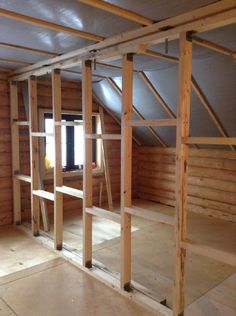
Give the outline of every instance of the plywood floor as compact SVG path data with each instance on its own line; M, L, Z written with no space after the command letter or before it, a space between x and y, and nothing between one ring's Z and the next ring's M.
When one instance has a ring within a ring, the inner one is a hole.
M1 273L0 282L0 316L64 316L68 315L73 316L89 316L93 315L104 316L116 315L147 316L151 314L96 280L90 277L84 272L58 256L53 252L45 248L41 245L18 229L14 228L0 228L0 250L1 262L0 269Z
M148 288L156 295L167 298L167 304L171 307L174 262L173 259L174 248L173 239L173 228L163 224L158 224L135 217L133 217L132 224L132 279ZM187 259L186 282L186 304L189 305L194 301L201 298L207 292L231 276L236 270L235 268L204 257L188 254ZM228 251L236 252L236 224L227 222L191 213L188 216L188 238ZM93 257L115 272L120 272L120 228L118 224L107 221L100 218L94 217L93 224ZM76 212L66 213L64 228L64 242L78 252L81 252L82 246L82 221L81 214L76 214ZM153 210L160 209L157 203L141 200L135 200L134 204L140 207ZM166 214L170 214L174 212L170 207L161 206L161 211ZM236 285L235 283L234 292L236 301Z

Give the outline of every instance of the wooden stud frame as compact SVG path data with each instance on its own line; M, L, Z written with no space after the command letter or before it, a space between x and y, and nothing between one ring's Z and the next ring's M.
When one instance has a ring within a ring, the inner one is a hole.
M93 189L92 180L92 139L86 138L86 134L92 134L92 76L91 61L84 61L82 67L82 105L84 125L84 142L85 150L83 174L83 233L83 265L88 268L92 268L92 215L86 212L86 208L91 208L93 205L93 198L92 193Z

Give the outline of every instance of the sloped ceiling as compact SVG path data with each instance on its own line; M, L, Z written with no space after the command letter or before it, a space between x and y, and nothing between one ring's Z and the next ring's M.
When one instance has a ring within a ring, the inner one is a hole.
M0 2L0 7L9 10L37 18L49 21L106 37L134 29L141 28L139 24L95 8L83 4L75 0L20 0L5 0ZM227 132L231 136L236 136L236 61L230 56L225 56L194 44L193 51L193 74L201 89ZM6 18L0 17L1 30L0 35L0 42L3 42L46 50L60 54L90 45L92 41L61 32L57 32L44 28L27 24ZM134 59L134 68L139 71L144 71L148 78L175 115L177 110L177 97L178 65L148 56L138 55ZM182 0L147 0L143 1L127 0L110 0L109 2L130 10L157 21L189 11L217 1L201 0L196 1ZM145 118L164 118L168 117L157 100L139 75L134 73L134 86L133 103ZM192 90L191 103L191 136L221 136L212 120L196 94ZM107 80L94 77L93 89L97 95L116 116L120 118L121 108L121 100L120 96ZM220 29L200 34L199 37L207 39L230 49L236 52L236 25L231 25ZM0 58L19 61L27 63L33 63L50 57L44 55L20 50L0 47ZM147 145L160 145L148 128L135 128L134 133L141 143ZM113 78L117 85L121 88L121 70L97 66L93 73ZM171 127L153 128L169 146L175 146L175 128ZM168 45L168 55L178 57L178 41L171 41ZM0 62L0 67L12 69L22 67L22 65L11 63ZM165 45L156 45L150 49L165 53ZM66 78L81 80L78 74L63 73ZM115 61L113 65L121 66L121 61ZM71 70L77 71L81 69L77 67Z

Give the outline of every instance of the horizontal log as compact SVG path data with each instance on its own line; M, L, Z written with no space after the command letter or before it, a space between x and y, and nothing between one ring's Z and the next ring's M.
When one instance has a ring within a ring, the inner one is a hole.
M128 126L134 126L132 127L139 126L176 126L177 121L175 120L177 119L147 119L143 120L129 120L125 121L125 124Z
M200 144L219 145L236 145L236 137L185 137L187 138L182 138L182 142L185 144Z

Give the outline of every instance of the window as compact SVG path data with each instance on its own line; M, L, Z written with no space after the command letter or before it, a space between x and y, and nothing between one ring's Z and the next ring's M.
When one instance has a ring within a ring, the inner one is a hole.
M64 171L82 170L84 161L84 141L83 120L82 115L68 114L62 114L62 122L76 122L81 123L81 125L71 126L62 126L62 166ZM50 169L54 167L55 158L54 155L54 137L47 135L45 145L45 163L46 169ZM51 113L44 113L44 124L46 133L53 133L53 118ZM93 140L93 163L92 167L96 168L98 163L97 162L97 145L96 140ZM96 133L97 129L96 116L92 116L93 128L93 133Z

